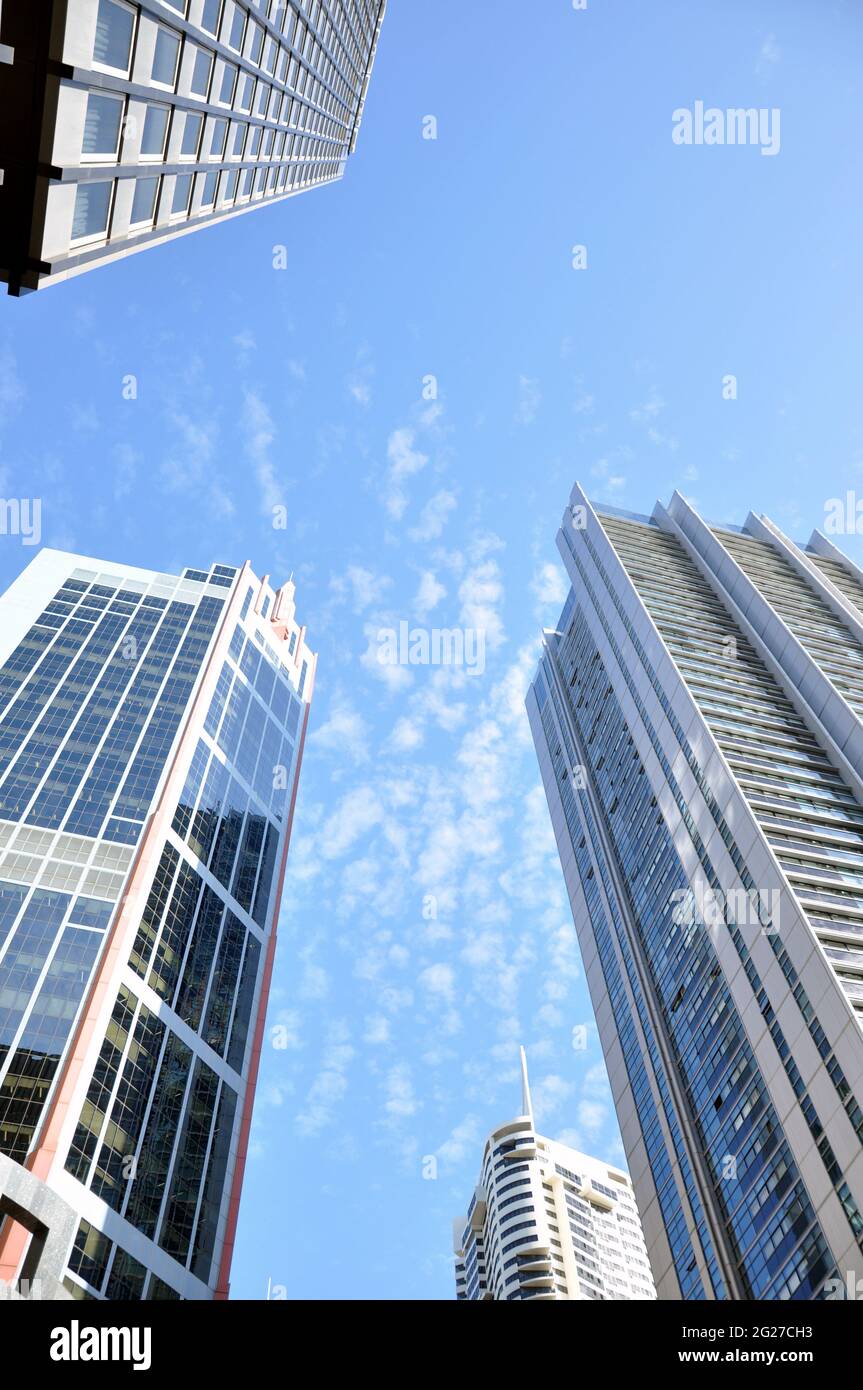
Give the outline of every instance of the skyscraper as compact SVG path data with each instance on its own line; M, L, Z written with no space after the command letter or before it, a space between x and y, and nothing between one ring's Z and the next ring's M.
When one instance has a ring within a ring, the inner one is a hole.
M3 5L0 18L0 276L15 295L45 286L104 263L341 177L356 141L387 0L81 0L44 0L39 4Z
M522 1114L493 1131L485 1142L480 1178L466 1215L453 1222L457 1299L462 1300L611 1300L654 1299L655 1291L631 1183L623 1171L536 1133L525 1056L522 1048Z
M35 1288L41 1297L201 1299L226 1297L276 936L276 926L315 665L296 617L292 582L275 591L245 564L164 574L43 549L0 600L0 1218L0 1278Z
M556 629L544 634L544 650L527 706L622 1133L660 1299L813 1299L863 1272L863 583L863 574L818 531L800 548L767 519L750 514L743 528L708 525L679 493L648 517L592 506L576 485L557 538L572 586Z

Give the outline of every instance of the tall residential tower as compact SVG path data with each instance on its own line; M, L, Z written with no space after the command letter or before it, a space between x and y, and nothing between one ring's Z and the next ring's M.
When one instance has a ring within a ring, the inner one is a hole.
M555 631L545 632L543 655L527 706L622 1133L660 1299L814 1299L863 1270L863 574L819 532L800 548L767 519L750 514L744 527L710 526L679 493L648 517L593 507L576 485L557 538L572 587Z
M39 0L6 2L0 10L0 276L15 296L341 177L356 141L387 0Z
M316 662L296 618L292 582L275 591L245 565L158 573L45 549L0 599L0 1276L6 1286L43 1298L205 1299L226 1297L262 1038L284 871Z
M462 1300L642 1300L656 1297L632 1186L625 1172L536 1133L525 1056L522 1048L522 1115L492 1131L485 1143L480 1178L466 1215L453 1222L457 1299Z

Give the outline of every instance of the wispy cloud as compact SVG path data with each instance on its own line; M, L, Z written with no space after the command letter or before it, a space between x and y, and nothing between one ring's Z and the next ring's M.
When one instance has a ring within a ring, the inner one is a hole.
M514 418L517 423L524 426L532 424L536 418L541 400L539 381L523 375L519 379L519 386L518 401Z

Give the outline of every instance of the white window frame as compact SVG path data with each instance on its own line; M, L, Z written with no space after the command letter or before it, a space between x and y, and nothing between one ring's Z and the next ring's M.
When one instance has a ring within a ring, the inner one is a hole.
M136 184L152 178L156 181L156 189L152 212L149 218L135 222L131 220L131 209L130 212L130 219L129 230L151 227L155 225L158 210L161 191L162 175L152 175L148 174L139 179L135 180Z
M204 120L201 113L185 109L183 128L177 153L177 163L185 162L194 163L199 162L202 140L204 132ZM183 151L188 126L190 121L196 121L198 125L198 136L194 153L190 154Z
M169 213L169 220L173 222L183 220L188 220L195 190L194 174L177 174L174 185L171 191L171 197ZM181 210L175 211L173 205L177 187L177 182L181 179L189 179L189 193L185 207Z
M220 190L218 199L219 203L226 205L232 205L236 200L236 196L239 186L240 172L239 168L223 170L220 182ZM227 190L232 180L234 181L234 189L233 193L229 195Z
M139 13L137 7L128 3L127 0L114 0L115 5L119 8L125 10L132 15L132 28L129 52L129 63L125 69L117 68L98 62L93 55L91 59L92 71L103 72L128 78L131 71L135 54L139 19Z
M88 246L106 243L110 238L116 195L117 180L113 179L108 180L86 180L76 184L76 203L78 190L84 183L91 184L108 183L111 189L108 204L106 230L76 238L70 235L69 247L76 250ZM73 220L74 218L74 205L73 207Z
M159 32L166 32L178 40L177 55L172 83L168 85L158 80L153 76L152 65L149 80L149 84L153 89L176 94L178 76L182 60L183 34L175 30L168 25L157 23L157 30L156 39L154 43L152 64L155 64Z
M201 20L199 26L202 31L218 40L224 11L224 6L221 0L217 0L217 16L215 29L211 30L206 27L203 21L204 6L202 4L201 13Z
M144 117L141 127L141 144L142 146L146 124L147 116L151 107L167 112L168 117L165 127L165 135L161 155L145 154L139 146L139 164L145 165L149 164L164 163L170 139L171 125L171 113L175 109L172 105L156 101L147 101Z
M218 170L206 171L200 175L202 180L201 187L201 211L210 210L215 208L218 198L219 183ZM215 188L212 201L208 202L205 201L205 193L207 180L215 176Z
M230 132L230 120L225 116L210 116L210 143L207 159L218 161L222 161L227 158L226 154ZM213 138L219 124L223 124L225 131L221 151L216 152L213 147Z
M208 104L212 101L216 57L212 50L208 49L201 44L190 44L194 51L194 56L190 65L189 76L189 95ZM209 59L209 69L205 91L201 93L195 90L191 85L194 80L195 69L197 65L198 58L202 55Z
M86 131L87 108L85 110L85 129L82 135L81 163L83 167L93 167L101 164L108 165L116 164L119 160L120 151L124 134L124 126L127 109L127 99L124 94L116 93L99 88L87 89L87 107L89 107L90 96L98 96L119 102L121 112L118 127L116 146L113 153L101 153L91 154L85 153L83 149L84 135Z

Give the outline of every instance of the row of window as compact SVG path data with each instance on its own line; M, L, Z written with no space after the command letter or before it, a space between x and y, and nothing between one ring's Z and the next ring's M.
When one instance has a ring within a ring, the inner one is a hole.
M131 844L139 833L167 753L220 613L222 602L205 596L196 607L145 595L135 615L115 611L108 601L115 591L94 585L104 591L85 595L94 615L85 622L81 603L71 616L55 615L64 626L58 631L38 621L3 669L2 690L17 694L4 712L0 733L7 771L0 792L0 816L51 829L96 836L105 823L105 839ZM86 587L67 580L59 596L76 599ZM125 640L134 642L134 657L128 656ZM40 668L30 682L31 661Z
M213 160L263 158L283 159L340 158L344 147L316 134L294 134L244 122L231 121L226 117L208 117L196 112L181 112L168 106L149 104L144 115L137 157L143 162L164 160L168 151L171 114L180 136L176 157L196 161L203 157ZM93 90L88 95L81 158L88 163L113 163L119 161L122 142L127 159L130 144L133 159L138 132L135 118L126 115L126 97ZM210 139L204 147L205 130Z
M123 0L100 0L93 53L93 66L128 77L134 71L135 81L147 81L173 93L181 77L185 94L230 105L238 89L248 93L250 105L256 78L200 46L168 26L158 25L148 72L143 76L134 62L137 10ZM318 43L296 35L302 47L298 50L315 71L303 65L296 56L270 36L265 43L263 28L250 18L247 25L246 13L234 5L230 20L223 18L220 40L272 77L274 82L291 88L345 127L349 103L359 83L347 84ZM322 75L338 93L338 98L322 84ZM270 86L263 82L264 90L269 97ZM279 87L272 88L281 97Z
M301 167L284 165L230 170L217 170L196 174L191 173L165 177L157 175L136 179L129 223L129 230L141 232L154 225L158 215L161 220L180 221L190 216L212 212L217 207L222 210L256 199L309 186L333 177L331 166L318 164ZM81 183L77 187L70 244L76 247L107 239L120 181L107 180Z

